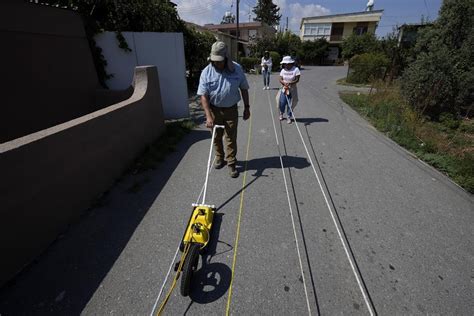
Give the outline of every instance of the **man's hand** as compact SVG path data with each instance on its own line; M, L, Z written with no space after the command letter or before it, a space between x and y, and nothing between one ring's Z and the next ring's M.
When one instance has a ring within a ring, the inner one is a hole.
M250 110L249 108L245 108L243 114L243 119L246 120L250 118Z
M214 118L213 120L212 116L210 116L206 118L206 126L207 128L211 128L211 130L214 126Z

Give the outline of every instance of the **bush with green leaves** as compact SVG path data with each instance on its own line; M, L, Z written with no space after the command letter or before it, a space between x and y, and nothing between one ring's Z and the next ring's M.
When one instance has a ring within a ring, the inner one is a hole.
M298 53L298 55L303 63L306 64L318 65L322 64L325 56L328 49L328 43L326 39L322 38L314 41L304 41L301 43L301 47Z
M183 28L184 45L186 64L186 68L188 71L187 81L189 90L197 88L201 71L207 66L208 62L207 58L209 56L212 45L215 41L214 37L211 33L205 32L203 33L195 31L192 27Z
M407 100L412 106L423 114L436 120L442 112L448 112L456 114L468 114L474 103L474 0L445 0L441 8L438 19L431 27L427 27L421 30L414 50L416 58L406 70L401 81Z
M360 84L361 83L370 83L375 80L383 78L385 72L390 63L389 59L382 53L366 53L352 57L349 64L350 68L350 72L347 78L347 82L352 83Z
M247 72L248 72L252 69L255 69L255 66L259 66L260 64L260 59L255 57L243 57L239 59L239 62L243 69Z
M301 42L300 37L290 32L281 32L276 34L274 41L275 43L275 48L274 50L278 52L281 56L297 56L300 50L301 46Z
M276 71L279 67L282 58L281 56L278 52L274 51L270 51L269 53L272 60L272 71Z
M370 33L366 33L362 35L352 34L343 41L342 46L342 55L344 59L349 59L356 55L367 53L371 53L380 52L381 50L380 42L377 39L374 34Z
M272 56L273 65L273 69L277 69L281 60L282 56L299 56L301 49L301 42L300 38L296 35L289 32L279 32L273 37L262 38L258 39L249 46L250 50L250 56L255 57L260 59L263 55L265 51L273 52L279 54Z

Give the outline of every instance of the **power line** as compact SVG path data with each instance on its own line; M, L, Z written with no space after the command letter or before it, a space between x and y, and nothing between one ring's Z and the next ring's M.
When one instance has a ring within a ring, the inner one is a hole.
M221 1L217 0L212 0L211 2L210 0L206 7L195 6L191 7L183 7L185 8L179 6L177 7L180 12L187 13L193 13L213 11L209 8L219 3Z
M429 11L426 0L424 0L425 7L427 11L427 17L429 17L429 13L430 15Z

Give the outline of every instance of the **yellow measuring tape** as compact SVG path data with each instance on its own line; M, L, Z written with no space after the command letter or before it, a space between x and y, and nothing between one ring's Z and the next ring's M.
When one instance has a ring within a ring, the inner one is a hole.
M183 254L181 257L181 259L174 279L172 285L160 307L157 313L157 316L163 315L162 314L162 313L177 283L177 281L181 273L182 267L184 264L185 260L190 248L192 248L191 247L192 242L187 242L184 248Z

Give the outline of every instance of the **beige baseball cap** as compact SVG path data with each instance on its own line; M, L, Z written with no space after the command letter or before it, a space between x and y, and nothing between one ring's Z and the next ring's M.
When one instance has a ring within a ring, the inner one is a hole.
M225 43L220 41L216 41L212 46L211 50L210 57L209 57L211 61L224 61L226 56L227 56L227 47Z
M220 41L216 41L212 46L210 55L208 59L211 61L224 61L227 57L227 61L226 66L231 72L233 72L235 68L234 67L233 61L232 61L230 52L227 48L227 46L224 42Z

